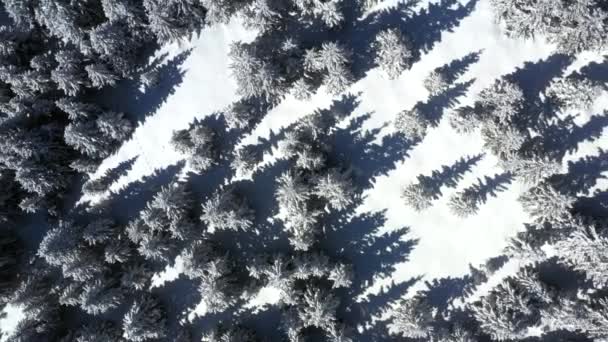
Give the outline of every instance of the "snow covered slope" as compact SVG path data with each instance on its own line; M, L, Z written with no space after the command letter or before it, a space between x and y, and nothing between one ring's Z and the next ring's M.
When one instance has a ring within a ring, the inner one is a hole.
M357 213L382 212L386 220L380 232L388 232L406 226L410 229L405 238L417 240L407 262L400 263L390 278L380 279L368 290L374 293L383 285L419 279L409 292L424 288L424 280L466 275L469 264L477 265L500 253L509 238L522 229L528 218L516 200L526 187L516 181L481 206L479 214L461 219L449 211L447 204L450 195L472 184L477 178L490 177L503 172L497 165L497 159L486 154L454 189L444 189L441 198L425 211L417 212L406 206L400 196L401 188L421 174L427 174L462 157L484 153L479 132L463 135L457 134L449 125L445 116L439 125L431 129L424 140L407 152L407 157L394 161L385 174L373 178L373 187L364 192L365 198ZM350 117L370 114L361 128L365 130L381 129L371 144L382 144L382 137L392 132L391 123L397 113L429 98L429 93L423 86L424 79L432 70L476 52L479 57L456 82L470 82L461 96L455 99L461 104L471 104L478 92L492 84L496 78L516 71L532 63L544 63L556 48L540 39L524 41L505 37L494 20L488 0L479 0L473 11L451 32L443 32L440 40L408 70L395 80L389 80L379 69L373 69L347 91L356 95L360 103ZM136 129L134 136L113 156L104 161L98 173L139 155L130 172L112 186L116 190L159 169L174 164L184 158L170 148L169 141L173 130L186 128L190 122L222 109L236 99L234 82L230 78L229 61L226 57L231 41L252 39L256 33L246 31L235 19L230 25L213 27L206 30L200 38L184 44L167 46L163 49L170 54L168 58L192 49L181 68L185 73L183 81L157 112ZM251 134L242 143L256 143L260 137L266 138L316 109L328 107L334 99L322 90L306 102L288 97L268 114ZM605 128L600 139L583 145L576 155L567 156L564 162L577 159L586 154L596 153L595 148L601 146L608 149L608 132ZM598 58L596 54L582 54L566 71L571 72ZM175 278L180 272L178 263L177 269L171 269L157 279L156 286ZM607 97L604 93L592 110L597 113L608 107ZM277 150L265 157L265 166L276 162ZM373 8L379 10L392 7L396 1L386 1ZM424 8L435 1L422 1L417 8ZM582 116L577 119L581 124L590 118Z

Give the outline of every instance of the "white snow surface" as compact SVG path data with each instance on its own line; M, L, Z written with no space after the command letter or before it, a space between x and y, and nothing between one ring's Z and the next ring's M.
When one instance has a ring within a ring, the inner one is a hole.
M468 264L479 265L489 258L500 254L508 239L523 228L523 223L529 220L516 199L526 187L516 182L483 205L477 215L464 219L454 216L447 208L447 201L451 194L473 183L476 179L501 173L493 156L487 154L459 184L457 189L442 189L443 195L429 210L417 212L406 206L400 198L400 189L421 173L427 174L464 156L472 156L483 152L480 134L460 135L451 129L445 117L437 127L431 129L423 142L408 152L409 157L398 162L387 175L376 178L373 188L365 192L365 201L356 211L360 213L386 210L385 232L406 226L411 229L406 239L419 239L406 262L397 266L397 271L388 279L379 279L368 290L375 293L383 284L404 282L419 275L423 278L410 288L410 294L425 287L424 281L436 278L462 276L469 272ZM370 129L389 124L381 134L391 133L390 124L397 113L427 99L429 93L423 86L423 80L433 69L473 52L481 51L480 58L459 81L475 80L466 95L459 99L462 105L472 103L476 94L502 75L510 73L527 62L534 62L550 56L556 48L540 39L529 41L507 38L494 20L488 0L479 0L474 11L451 32L443 32L441 40L410 69L394 80L390 80L375 68L348 90L362 101L352 116L373 113L363 129ZM184 158L170 148L169 141L173 130L186 128L191 121L222 109L237 99L235 82L231 79L227 55L231 41L253 39L256 32L248 32L236 20L227 25L205 29L201 37L180 45L171 45L163 48L170 56L191 48L192 52L182 67L186 72L184 80L161 108L137 128L132 139L124 144L116 154L104 161L96 176L126 160L139 156L131 171L111 187L116 190L159 169L175 163ZM259 137L266 137L320 107L328 107L334 98L321 91L310 100L303 102L289 97L269 113L244 143L255 143ZM598 146L608 147L608 130L604 130L602 137L598 141L582 144L576 155L568 156L565 160L575 160L586 154L595 154ZM181 271L181 262L154 277L154 286L176 279ZM266 288L250 305L262 306L276 301L276 292ZM597 54L583 54L568 68L569 73L598 58ZM608 107L608 97L604 94L588 114L599 113ZM390 6L396 1L385 1L376 8ZM265 163L273 163L277 156L266 156ZM582 115L578 123L586 121L590 116ZM201 307L192 314L203 314ZM607 188L605 181L597 187Z
M0 331L4 334L0 339L1 342L7 341L9 336L17 326L17 325L21 319L26 318L21 307L13 305L9 303L4 308L0 313L6 314L5 318L0 318Z

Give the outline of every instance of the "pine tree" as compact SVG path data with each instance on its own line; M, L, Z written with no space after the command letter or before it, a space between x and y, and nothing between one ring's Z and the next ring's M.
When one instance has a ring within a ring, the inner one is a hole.
M236 297L236 288L233 283L234 281L231 268L224 258L218 258L211 261L207 265L207 270L199 278L200 283L198 289L201 296L201 302L205 304L207 313L217 313L222 312L234 304Z
M205 20L210 24L215 24L228 23L231 17L247 3L246 1L236 0L201 0L202 4L206 10L205 16Z
M553 175L559 173L561 170L561 164L557 161L546 158L535 157L531 158L524 158L513 154L507 156L506 160L501 160L501 165L505 170L514 174L518 179L527 184L532 185L536 185Z
M545 181L530 189L519 198L525 211L533 217L537 222L542 223L546 222L553 223L560 223L570 218L570 214L568 210L572 205L575 199L569 195L560 193L549 183Z
M488 296L484 297L478 305L471 306L471 309L480 326L482 331L489 334L495 339L500 341L524 338L526 335L527 328L533 326L539 318L538 311L531 303L530 299L525 292L520 289L516 288L507 280L494 289Z
M238 195L231 189L217 192L202 205L202 212L201 219L207 226L210 232L222 230L250 230L253 225L253 218L252 211L249 207L244 197Z
M605 287L608 282L608 238L602 235L598 234L594 226L590 225L583 230L577 230L567 239L559 241L555 244L557 255L565 262L576 270L584 272L597 288Z
M172 137L171 143L178 152L188 155L188 162L195 171L200 172L206 171L216 164L218 156L215 145L215 134L211 129L200 123L196 123L188 129L175 131Z
M504 125L495 123L490 121L484 124L481 130L482 137L484 141L484 148L492 152L492 153L500 158L504 159L513 154L517 153L527 139L527 135L511 125Z
M75 332L74 337L74 342L86 342L109 341L123 342L125 341L122 337L122 333L119 327L115 326L112 322L106 321L102 321L100 322L94 322L90 324L84 326Z
M198 1L186 0L144 0L143 4L151 29L157 37L159 42L163 43L175 41L185 38L189 38L200 31L204 25L205 11L203 4Z
M225 256L221 254L213 243L204 240L195 243L191 246L187 248L180 254L183 261L184 274L192 279L200 278L207 273L209 263L215 260L222 259L226 259L222 262L228 265L228 261Z
M441 71L436 69L431 72L424 80L424 86L429 92L431 96L436 96L440 94L449 88L450 84L449 80Z
M70 123L65 129L64 138L66 143L82 153L92 157L96 157L105 158L110 154L112 143L102 135L94 121L86 122L82 121Z
M344 15L342 12L343 0L331 0L327 1L319 0L294 0L293 2L302 15L320 19L327 27L331 28L339 26L344 20Z
M420 110L414 107L413 109L409 110L405 110L398 113L394 121L394 126L396 131L405 135L406 138L413 140L419 140L423 139L426 135L429 124L427 120L420 111Z
M340 44L335 42L326 42L322 44L321 49L313 49L306 51L304 61L304 67L306 71L323 74L323 83L326 87L328 92L335 95L344 91L352 83L354 78L350 69L350 64L351 52Z
M14 22L16 26L26 28L31 28L33 24L34 20L34 15L33 11L34 7L34 1L28 0L3 0L4 9Z
M154 272L150 268L146 262L140 260L138 261L132 261L124 265L123 266L123 270L121 272L121 278L120 280L121 286L127 289L139 290L140 291L145 289L149 287L150 281Z
M543 34L549 42L557 44L560 51L573 54L586 50L600 50L606 45L606 30L605 25L598 24L606 21L606 10L602 6L598 6L594 0L564 1L543 0L532 2L525 0L520 0L516 2L505 0L491 0L497 17L506 24L507 34L517 37L531 38Z
M141 47L140 41L132 36L128 26L125 22L119 21L109 21L101 24L92 29L90 33L90 40L92 49L106 59L115 70L119 71L124 76L129 75L137 61L137 52Z
M130 244L128 240L123 235L119 235L118 237L107 242L104 249L104 258L105 262L109 264L122 263L128 262L131 257L133 253L133 248Z
M298 314L302 324L306 327L316 327L326 330L330 330L336 322L336 311L339 305L339 300L329 293L317 288L315 288L306 290L302 298L302 302L298 308Z
M406 338L428 338L433 331L432 322L434 321L433 314L433 310L425 300L421 297L415 297L413 298L402 301L392 314L392 322L388 325L389 329Z
M232 62L230 66L232 74L238 85L238 94L246 98L259 97L268 100L272 100L284 92L284 87L283 80L276 66L272 63L262 60L256 53L256 48L252 45L240 42L236 42L231 47L229 55Z
M115 142L121 142L125 140L130 134L134 130L130 121L124 118L124 114L116 112L106 111L99 116L96 120L96 124L102 134L108 138Z
M91 282L84 284L82 293L81 293L79 301L83 310L88 313L94 315L103 314L118 307L124 299L124 295L120 289L111 281L107 279L99 278Z
M408 39L404 36L400 30L393 28L395 29L389 29L379 32L376 37L375 47L376 53L375 62L386 72L390 79L395 79L405 70L411 66L413 55L411 45Z
M232 327L228 328L220 325L214 329L210 332L204 334L201 341L204 342L254 342L259 341L255 334L252 330L239 326Z
M246 27L261 31L262 32L268 32L274 29L278 23L280 23L283 19L282 17L285 10L283 3L271 0L254 0L244 9L243 13L244 23Z
M552 82L546 91L546 95L552 105L562 112L569 110L581 111L590 109L594 102L601 92L601 88L595 85L589 80L582 78L566 77L568 78L562 78Z
M63 90L66 95L70 96L74 96L81 92L81 90L89 84L87 75L85 70L84 70L82 58L77 51L71 50L63 50L55 54L55 58L59 65L51 72L51 78L57 85L59 89Z
M106 86L114 86L119 79L108 67L104 64L100 63L86 65L85 69L92 86L96 88L102 88Z
M478 103L481 104L483 113L487 121L488 119L500 124L507 125L512 122L512 118L522 111L525 102L523 93L519 86L510 81L500 78L492 86L482 91L479 95Z
M329 169L325 174L321 175L315 180L314 193L317 196L326 200L333 209L342 210L354 202L354 196L353 185L350 179L349 172L343 173L336 169Z
M89 245L93 246L105 243L116 236L116 226L115 222L111 219L105 218L100 218L93 221L86 225L82 231L82 237Z
M354 276L352 267L348 265L342 264L336 264L331 270L327 278L333 282L332 287L335 288L347 288L351 287Z
M280 254L278 254L271 257L269 256L259 256L254 259L251 264L247 265L247 270L250 276L262 282L263 286L267 287L271 287L280 291L282 301L288 303L292 303L294 299L289 297L294 284L294 273L291 269L294 265L288 258Z
M249 174L254 171L256 167L262 160L262 156L258 149L257 145L246 145L241 147L236 150L233 162L231 163L231 167L235 172L239 176L244 176Z
M150 294L144 294L135 300L126 314L123 319L123 337L130 341L137 342L146 341L152 339L158 339L166 337L167 333L167 325L165 316L165 312L159 301Z

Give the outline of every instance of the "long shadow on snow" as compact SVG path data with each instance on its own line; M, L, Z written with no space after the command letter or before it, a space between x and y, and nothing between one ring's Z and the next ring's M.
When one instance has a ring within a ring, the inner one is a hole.
M562 191L571 193L573 195L581 193L589 196L590 189L596 185L598 180L608 178L602 174L608 170L608 151L604 151L600 149L598 155L583 157L575 161L568 161L568 172L563 174L554 175L551 179L551 183Z
M527 129L531 127L539 130L546 126L544 119L554 117L553 109L546 103L540 103L539 94L545 90L554 78L561 77L566 69L574 60L571 56L560 54L553 54L545 59L534 62L526 62L523 67L519 67L512 73L504 76L506 80L510 81L518 85L521 89L524 95L525 101L525 107L515 118L515 123L523 130Z
M104 106L113 110L125 113L128 118L134 122L143 123L148 116L153 115L166 102L169 97L175 93L175 88L182 83L186 72L181 66L191 54L192 50L186 50L165 63L157 67L159 79L158 83L143 91L140 90L141 84L138 79L132 80L125 80L110 88L104 87L96 97ZM156 64L167 56L165 55L158 57Z
M429 52L440 39L444 31L450 32L459 25L461 20L469 15L476 6L477 0L471 0L465 6L456 0L443 0L438 3L430 3L427 8L422 8L419 12L415 12L414 8L419 1L400 2L395 6L388 9L373 13L364 19L354 22L353 27L346 27L337 38L353 50L353 66L355 77L360 80L372 68L376 66L374 60L374 53L371 49L378 33L386 29L395 28L406 34L411 44L414 55L412 63L417 62L423 53Z
M570 154L575 153L578 149L579 144L586 142L591 142L595 141L601 137L604 129L608 126L608 115L602 114L600 115L593 115L586 123L581 126L577 125L574 121L574 117L570 116L563 118L554 118L555 121L548 125L543 125L540 131L542 134L532 139L527 143L532 145L531 149L554 160L562 160L566 154Z
M373 13L362 19L358 19L361 15L360 4L348 5L345 9L345 22L339 29L325 30L318 30L312 29L307 25L301 27L302 23L292 22L293 26L289 26L286 30L259 37L262 45L266 43L274 44L287 38L299 37L302 47L313 47L317 41L338 41L353 51L352 66L355 82L363 78L369 70L377 66L374 61L374 51L371 49L378 33L385 29L396 28L408 34L415 55L412 64L418 61L422 52L428 52L433 48L434 44L441 40L442 31L451 31L458 26L461 20L469 15L475 7L477 0L471 0L464 6L457 0L443 0L438 3L433 3L417 12L413 10L419 1L413 0L406 2L399 3L395 7ZM275 107L276 103L267 103L264 99L255 99L243 100L253 111L251 122L249 127L241 132L242 136L253 131L254 127L260 122L268 111Z
M184 166L183 161L176 164L168 166L165 168L157 170L152 174L144 177L140 180L132 182L125 187L111 194L108 202L110 206L109 209L115 219L122 224L126 224L139 215L140 211L145 208L147 202L151 200L156 193L165 185L171 182Z

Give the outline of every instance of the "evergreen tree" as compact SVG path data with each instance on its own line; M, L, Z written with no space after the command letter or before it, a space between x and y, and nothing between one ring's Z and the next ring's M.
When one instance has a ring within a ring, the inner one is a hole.
M501 160L501 164L505 170L514 174L518 179L527 184L534 185L538 184L549 177L559 173L561 170L561 164L557 161L546 158L535 157L531 158L524 158L517 155L508 155L506 160Z
M188 129L175 131L172 137L171 143L178 152L188 155L188 161L192 168L198 172L203 172L208 170L217 163L218 155L215 145L215 134L211 129L200 123L196 123Z
M545 0L532 1L524 0L511 1L507 0L491 0L497 18L505 23L507 34L517 37L529 38L542 35L546 36L549 42L557 44L560 51L567 53L576 53L586 50L601 50L606 43L606 17L606 8L593 0L583 0L571 1L561 0L557 1Z
M325 174L321 175L316 179L314 189L314 194L320 198L326 200L333 209L342 210L354 202L354 196L353 185L350 179L349 172L343 173L336 169L329 169Z
M202 338L202 342L228 342L226 341L235 342L254 342L258 341L258 339L253 331L240 326L237 326L228 328L220 325L214 329L210 332L204 334Z
M111 281L102 277L94 280L94 281L85 283L79 301L83 310L88 313L94 315L103 314L118 307L125 298L121 290L117 288L113 281Z
M57 85L59 89L63 90L66 95L70 96L74 96L80 93L83 89L89 85L88 76L84 68L82 58L77 51L71 50L63 50L55 54L55 57L58 65L51 73L51 78Z
M420 111L420 110L415 107L410 110L405 110L398 113L394 121L394 126L396 131L405 135L405 137L411 140L419 140L423 139L426 135L429 124L427 120Z
M319 0L294 0L293 2L302 15L307 16L321 20L327 27L331 28L339 26L344 20L344 16L342 8L343 4L343 0L331 0L327 1Z
M236 194L233 189L229 189L217 192L202 205L202 212L201 219L207 226L210 232L221 230L251 230L253 223L253 218L252 211L247 204L245 198Z
M95 322L84 326L75 332L74 337L74 342L86 342L109 341L123 342L125 341L122 337L122 333L119 327L108 321L103 321L99 322Z
M555 246L557 254L563 261L570 265L576 270L584 272L589 279L594 283L595 287L600 288L605 287L608 282L608 238L599 234L593 226L589 225L583 230L577 230L568 238L557 242Z
M94 64L86 65L85 69L92 86L96 88L102 88L106 86L114 86L119 79L105 64L99 63Z
M574 110L581 111L590 109L594 102L601 92L601 88L595 85L589 80L582 78L566 77L568 78L562 78L552 82L546 91L546 95L550 103L557 109L563 112L570 110Z
M413 55L411 45L408 39L397 29L388 29L378 33L376 37L375 47L376 53L375 62L386 72L390 79L396 79L403 71L411 66Z
M421 297L415 297L410 299L402 301L392 314L392 322L388 325L389 329L406 338L428 338L433 331L432 324L434 320L433 314L433 310L427 302Z
M313 288L306 291L302 298L302 302L298 308L298 314L302 324L306 327L315 327L330 331L337 319L336 316L336 312L339 305L339 300L330 293L327 293L321 289Z
M340 44L335 42L324 42L320 49L313 49L306 51L304 62L305 71L323 74L323 83L326 87L328 92L335 95L340 93L347 89L353 81L354 78L350 70L350 64L351 52Z
M569 210L575 199L571 196L559 192L549 183L545 181L530 189L519 198L525 211L533 217L537 222L544 223L542 222L558 223L563 222L570 218Z
M490 120L500 124L507 125L511 123L513 117L523 110L525 100L523 93L519 86L510 81L500 78L492 86L482 91L479 95L478 103L481 105L483 115L486 120Z
M233 75L238 85L238 93L245 98L258 97L270 100L275 98L284 92L284 82L277 67L272 63L265 61L258 56L257 51L254 45L239 42L235 42L231 47L229 55L232 62L230 66Z
M200 1L186 0L143 0L143 4L149 23L149 27L156 35L160 43L176 41L183 38L189 38L200 31L204 25L205 9Z
M245 145L236 150L233 162L231 163L231 167L235 172L239 176L244 176L249 174L254 171L256 167L262 160L262 156L258 149L257 145Z
M138 342L163 338L167 336L167 331L166 314L164 309L156 298L149 294L144 294L133 302L123 319L123 337L129 341Z

